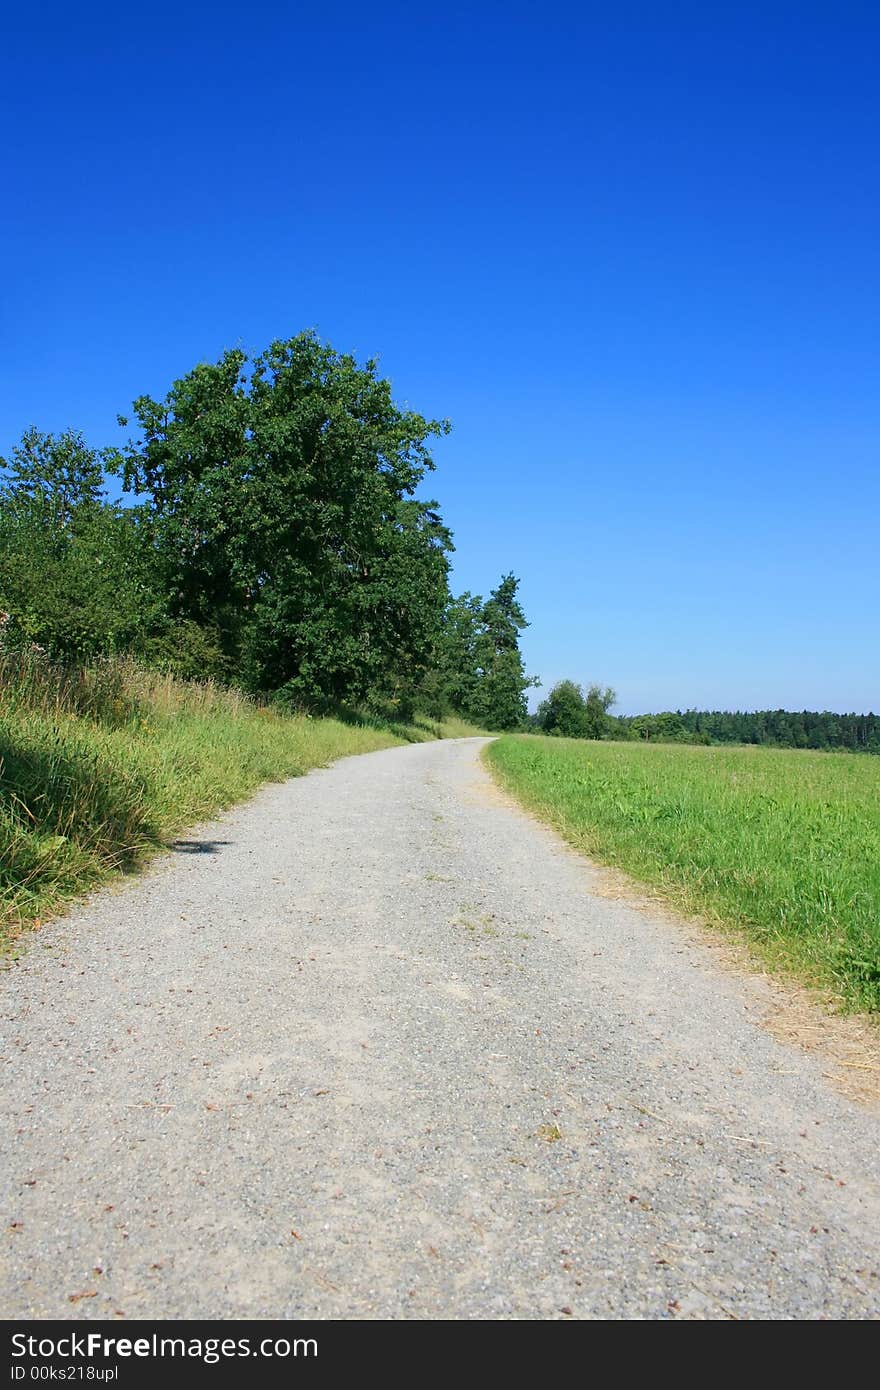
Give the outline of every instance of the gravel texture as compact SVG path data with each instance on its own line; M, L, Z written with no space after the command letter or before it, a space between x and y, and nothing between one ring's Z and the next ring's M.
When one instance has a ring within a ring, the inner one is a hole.
M494 790L474 739L383 750L263 791L250 803L195 831L144 875L96 898L31 938L21 960L1 977L4 1077L0 1314L6 1317L635 1318L873 1317L880 1311L878 1112L849 1102L827 1083L821 1060L777 1042L755 1023L766 1001L764 981L720 969L691 929L591 893L592 868Z

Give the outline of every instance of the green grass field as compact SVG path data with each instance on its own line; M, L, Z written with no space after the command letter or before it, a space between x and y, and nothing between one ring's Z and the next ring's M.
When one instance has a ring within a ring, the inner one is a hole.
M652 886L674 905L722 924L741 927L765 957L815 984L830 987L849 1009L880 1010L880 757L749 748L601 743L514 735L488 745L485 756L501 783L541 818L556 826L577 849Z
M477 732L458 720L436 723L422 718L412 725L386 724L376 719L324 719L287 715L260 707L233 691L174 680L121 661L69 675L38 660L0 656L0 941L13 938L21 926L40 919L117 871L132 869L179 830L245 798L262 783L297 775L336 759L401 743Z

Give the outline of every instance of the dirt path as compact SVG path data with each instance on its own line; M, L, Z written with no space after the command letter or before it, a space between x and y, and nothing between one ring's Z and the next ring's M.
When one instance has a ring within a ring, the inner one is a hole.
M764 982L719 969L690 932L590 892L591 871L553 836L493 794L475 739L382 751L262 792L254 802L199 830L146 874L36 934L19 964L0 977L3 1085L0 1316L345 1318L864 1317L880 1313L879 1112L844 1099L823 1076L822 1061L776 1041L754 1022L767 1001Z

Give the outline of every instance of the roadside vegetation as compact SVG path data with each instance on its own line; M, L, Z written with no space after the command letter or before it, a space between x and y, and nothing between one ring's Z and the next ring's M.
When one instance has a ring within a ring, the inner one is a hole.
M185 679L212 680L299 712L331 713L342 704L393 715L408 725L419 709L440 721L450 713L501 730L525 724L527 687L518 636L526 624L514 574L503 575L488 597L451 594L448 581L453 539L436 503L423 495L434 463L429 447L450 425L398 406L373 361L361 365L305 332L250 357L237 349L193 368L160 399L139 396L121 425L133 431L124 446L95 447L74 429L51 435L30 426L0 465L0 641L7 652L40 650L69 668L121 653Z
M241 800L266 781L294 776L342 757L411 741L475 732L461 720L438 723L424 717L409 725L343 710L337 718L291 714L212 683L189 683L118 658L77 669L58 668L41 655L0 655L0 935L13 939L22 925L45 917L65 902L119 871L131 870L187 826Z
M237 349L191 369L159 399L141 395L130 408L130 436L123 446L94 446L74 428L50 435L31 425L0 464L0 925L36 919L118 869L128 869L185 826L243 798L263 781L294 775L342 756L409 741L523 726L529 684L518 646L524 620L514 574L503 575L487 597L451 594L448 582L452 535L423 487L434 466L429 445L450 427L397 405L373 361L361 365L305 332L249 357Z
M558 737L506 736L488 746L484 755L503 786L589 857L620 869L659 892L672 905L742 931L767 960L833 992L848 1009L880 1010L880 761L841 753L816 753L742 747L699 747L583 741Z

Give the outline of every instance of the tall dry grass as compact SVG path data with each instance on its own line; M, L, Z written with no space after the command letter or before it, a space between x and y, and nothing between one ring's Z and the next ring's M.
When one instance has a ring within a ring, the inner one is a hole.
M184 826L243 799L263 782L294 776L343 756L391 746L401 739L387 728L286 714L259 706L242 693L205 683L185 682L123 660L109 660L82 670L64 670L38 654L0 653L0 930L13 935L20 926L55 911L60 904L119 871L132 868Z

